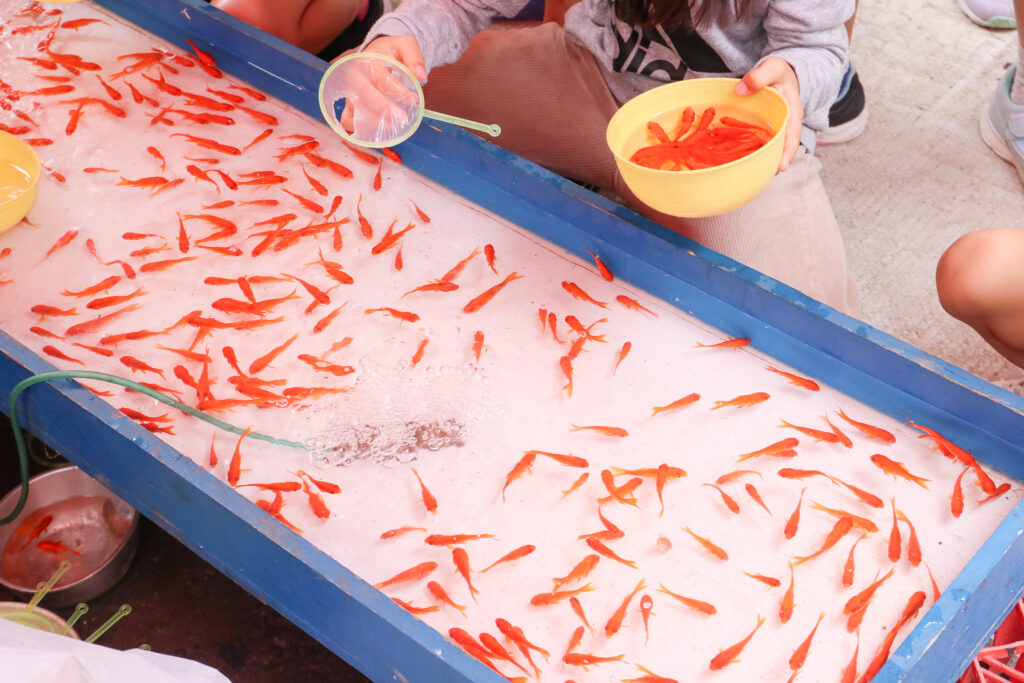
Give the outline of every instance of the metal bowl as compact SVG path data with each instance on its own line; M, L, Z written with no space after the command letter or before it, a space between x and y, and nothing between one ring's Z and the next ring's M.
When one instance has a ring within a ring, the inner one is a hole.
M139 517L136 511L98 482L76 467L68 466L32 477L25 507L11 523L0 527L0 584L27 600L36 592L38 584L51 578L62 560L69 560L72 565L41 601L51 607L62 607L88 601L106 592L124 576L135 554L139 530ZM20 486L0 499L0 518L13 511L20 493Z

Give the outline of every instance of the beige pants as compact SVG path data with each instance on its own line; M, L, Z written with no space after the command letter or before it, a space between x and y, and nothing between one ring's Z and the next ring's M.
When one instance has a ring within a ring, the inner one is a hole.
M685 219L663 215L636 201L620 178L604 137L607 124L619 105L612 96L590 51L566 38L562 27L552 22L526 28L485 31L475 37L465 55L457 63L432 70L425 91L428 108L477 121L501 124L502 134L492 142L558 174L615 191L634 202L634 208L652 220L778 280L847 314L858 315L860 311L856 288L849 277L841 234L819 174L820 163L802 148L786 172L777 175L757 198L733 212L709 218Z

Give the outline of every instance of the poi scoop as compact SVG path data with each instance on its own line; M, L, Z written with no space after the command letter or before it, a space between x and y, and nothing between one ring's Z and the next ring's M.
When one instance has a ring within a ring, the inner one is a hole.
M332 129L345 139L362 146L381 148L393 146L405 140L415 132L424 117L487 133L494 138L502 132L498 124L484 124L425 109L422 87L410 70L400 62L384 55L363 52L351 54L332 63L325 72L319 85L319 102L323 116Z

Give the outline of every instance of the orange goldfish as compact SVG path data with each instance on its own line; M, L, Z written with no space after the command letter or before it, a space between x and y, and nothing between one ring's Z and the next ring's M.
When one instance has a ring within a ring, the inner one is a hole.
M883 455L879 454L875 454L869 457L873 464L874 464L885 473L895 477L899 477L917 484L923 488L928 489L926 483L930 480L911 474L901 462L894 461Z
M621 627L630 603L637 593L645 587L645 580L641 579L631 593L627 595L605 625L605 637L609 638L616 634Z
M570 430L571 432L587 430L596 432L602 435L611 437L622 438L629 436L629 432L625 429L617 427L593 425L589 426L578 426L572 423Z
M841 408L838 411L839 416L866 436L884 443L890 444L895 442L895 436L885 429L865 423L854 420L845 414Z
M843 613L849 615L866 608L870 602L874 594L883 583L894 574L896 568L891 568L887 574L874 582L856 595L852 597L845 603Z
M732 513L739 515L740 509L736 501L717 485L709 483L705 483L704 486L708 486L716 489L719 493L724 503Z
M802 499L806 490L805 486L801 491L801 492L798 502L791 516L789 517L784 530L784 534L785 538L790 539L794 536L798 529Z
M562 284L563 289L576 299L594 304L602 308L607 308L607 303L595 300L577 285L571 282L563 281Z
M693 346L701 348L738 348L747 346L752 342L747 338L733 338L714 344L709 344L697 343Z
M533 596L529 603L534 606L545 606L552 605L584 592L589 592L595 590L591 584L587 584L579 588L568 590L553 591L548 593L541 593Z
M416 469L412 467L412 471L416 477L421 489L421 497L424 505L428 512L435 514L438 506L437 500L425 485L419 475Z
M738 461L742 462L748 459L761 456L788 457L794 457L796 454L795 448L800 444L796 438L790 437L785 439L778 441L762 449L738 456Z
M502 490L502 499L505 500L505 492L508 486L526 472L530 470L536 458L536 452L526 452L524 455L507 475L505 484Z
M962 514L964 503L963 491L961 483L964 474L971 469L967 466L956 479L951 499L951 511L954 517L958 517Z
M789 666L794 672L800 669L803 665L805 661L813 638L824 616L824 612L821 612L815 625L807 637L797 649L793 653L789 661Z
M437 582L432 580L428 582L427 587L432 595L443 603L459 610L465 616L466 607L455 603L441 585Z
M769 393L761 392L756 392L751 394L741 395L729 400L721 401L715 401L715 406L711 408L712 410L724 407L736 407L740 408L752 406L767 401L770 397Z
M595 551L608 558L616 561L635 569L637 568L636 563L631 560L625 560L614 552L598 539L594 538L587 538L586 543Z
M837 444L840 440L837 435L830 431L817 430L813 428L794 425L784 420L780 420L782 427L794 429L812 438L817 442L824 441Z
M728 556L727 552L706 538L698 535L687 526L682 528L702 545L707 551L722 560L728 560Z
M862 532L862 535L855 541L851 547L846 561L844 567L842 578L842 585L845 589L851 587L853 583L855 570L855 550L860 541L868 535Z
M784 377L792 384L810 391L819 391L820 389L819 385L812 380L787 372L781 370L772 366L765 366L767 370L774 372Z
M623 343L623 344L618 355L617 361L613 370L613 375L615 373L622 362L631 350L631 342L627 341Z
M484 573L488 571L492 568L500 564L516 560L529 555L533 553L537 548L533 545L528 544L519 547L501 557L490 565L480 571L480 573Z
M490 539L495 539L494 534L453 534L449 535L441 534L431 534L424 539L424 542L430 545L440 546L442 545L447 546L465 543L473 540Z
M908 539L907 554L908 560L912 567L917 567L921 562L922 558L922 554L919 540L916 533L914 526L904 513L900 510L896 510L896 515L899 520L907 524L910 530Z
M587 252L592 258L597 266L602 277L608 282L612 282L614 279L612 272L604 262L588 248L584 247Z
M710 661L709 668L712 670L719 670L731 664L742 651L757 631L765 621L759 614L757 624L751 632L747 636L737 643L729 647L724 649Z
M479 592L472 584L470 576L472 572L468 555L464 548L457 547L452 549L452 559L457 571L462 577L466 583L471 595L474 599Z
M824 553L830 549L850 531L853 526L853 519L847 516L842 516L836 522L824 541L821 548L817 551L808 556L794 557L796 562L792 564L799 565Z
M692 393L666 405L653 408L652 417L657 414L664 411L672 410L688 406L700 399L700 395L696 393Z
M659 584L659 591L672 597L688 608L709 615L717 614L717 610L713 604L678 594L670 590L662 584Z
M373 585L379 590L394 584L420 580L437 569L439 563L432 561L427 561L398 573L390 578Z
M463 308L463 312L468 313L473 313L477 311L490 301L499 292L508 284L516 279L520 279L524 276L519 276L516 272L512 272L501 282L485 291L468 302Z
M44 540L37 543L37 547L41 550L55 554L62 552L70 552L76 555L81 555L82 553L59 542L55 541Z

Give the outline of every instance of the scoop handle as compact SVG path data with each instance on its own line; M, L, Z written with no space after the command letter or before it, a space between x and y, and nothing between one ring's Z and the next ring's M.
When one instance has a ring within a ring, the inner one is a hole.
M424 109L423 114L424 117L449 123L462 127L483 132L488 134L492 137L497 137L501 132L501 127L497 124L485 124L441 113Z

